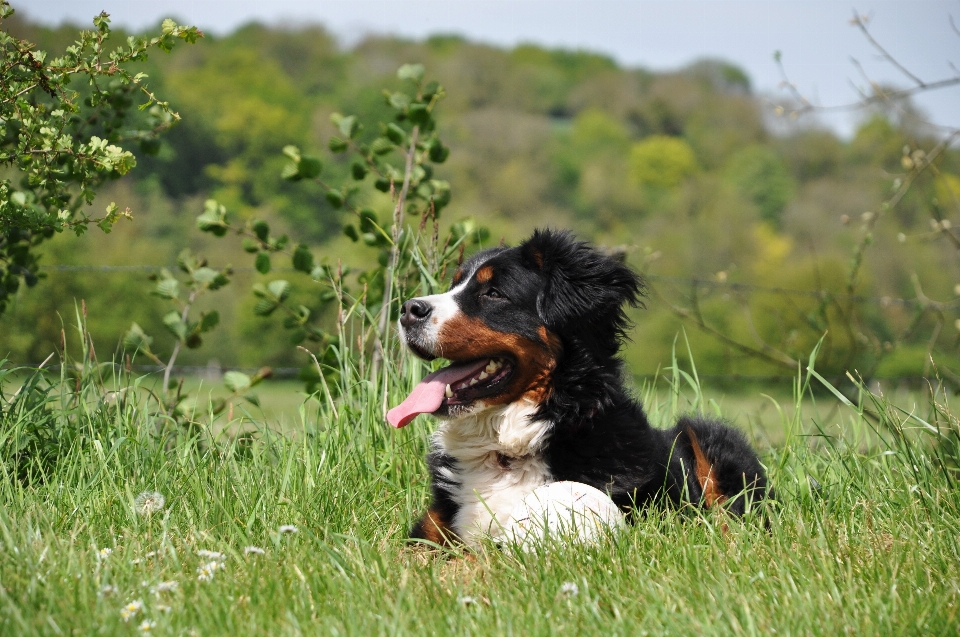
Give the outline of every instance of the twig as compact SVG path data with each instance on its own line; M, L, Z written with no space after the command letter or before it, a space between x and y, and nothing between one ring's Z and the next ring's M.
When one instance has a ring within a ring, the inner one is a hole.
M882 45L874 39L862 17L854 10L854 17L851 22L860 29L863 34L867 39L880 53L884 58L917 84L919 88L923 89L927 88L927 84L918 77L903 66L891 55L886 50Z

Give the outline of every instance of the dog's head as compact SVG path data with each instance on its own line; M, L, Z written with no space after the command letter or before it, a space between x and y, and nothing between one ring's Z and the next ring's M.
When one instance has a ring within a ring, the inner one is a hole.
M444 357L452 364L427 376L401 405L388 412L389 423L401 428L421 412L443 417L455 417L526 398L541 404L552 393L555 371L564 361L565 352L571 345L598 365L616 355L628 324L623 305L637 305L643 290L642 279L624 264L574 239L569 233L540 230L518 247L489 249L474 256L456 271L449 292L406 300L399 320L401 339L417 355L427 360Z

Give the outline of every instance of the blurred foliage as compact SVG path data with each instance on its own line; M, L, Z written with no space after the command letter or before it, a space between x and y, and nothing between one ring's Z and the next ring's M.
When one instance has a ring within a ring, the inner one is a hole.
M0 169L5 169L0 177L0 315L4 312L10 298L23 284L33 288L40 278L36 246L68 228L80 236L92 223L108 234L119 218L131 216L111 201L100 218L87 213L104 181L124 176L137 164L133 153L119 144L137 144L145 153L157 149L158 135L178 119L178 115L145 86L145 73L133 73L129 68L146 59L150 49L172 50L178 39L193 43L203 34L194 27L184 27L165 19L157 37L128 37L125 44L114 45L106 12L93 18L94 30L85 30L56 57L7 31L6 27L15 14L7 0L0 2Z
M109 238L90 233L83 243L69 246L57 237L45 244L45 264L171 265L186 246L219 267L252 262L244 246L195 232L192 224L209 198L228 209L237 228L262 220L269 228L267 243L245 246L269 254L269 241L287 235L304 244L318 265L365 264L350 273L352 289L363 290L362 274L376 268L358 212L369 208L378 220L392 215L390 195L373 188L373 174L344 198L327 195L358 176L355 152L324 158L319 179L278 180L284 167L340 147L344 134L329 122L333 113L349 113L362 122L390 122L396 110L388 98L405 87L395 70L406 62L425 65L447 93L437 131L450 155L425 178L453 184L440 224L443 234L466 219L491 229L490 244L519 241L537 225L561 226L622 252L630 263L648 274L659 294L638 319L626 356L635 373L652 374L665 365L683 321L666 303L696 311L723 336L801 360L824 337L818 367L824 373L915 375L931 371L930 351L945 375L960 368L957 328L960 261L947 233L960 222L960 152L948 147L929 169L917 171L916 153L934 148L939 137L910 118L879 110L869 113L849 141L811 123L780 120L776 126L742 70L722 61L704 60L672 73L622 68L605 56L525 45L507 50L442 35L419 42L371 35L347 50L321 27L286 28L252 25L137 63L184 121L160 140L155 156L137 152L138 170L102 186L101 199L134 210L135 223L119 226ZM34 293L21 294L0 322L0 356L37 363L58 347L61 315L71 317L74 298L86 298L92 339L113 348L131 321L156 314L157 300L136 293L147 273L135 271L48 272ZM198 364L298 366L303 362L279 326L284 319L248 290L287 276L280 262L261 268L234 267L233 284L217 292L221 326L205 336L202 350L183 350L177 362ZM685 322L700 374L793 375L782 362L751 355L712 334L698 329ZM4 28L54 54L71 44L70 29L39 28L13 18ZM322 324L333 321L320 287L292 290L287 303L305 307ZM356 144L369 147L388 132L371 125L356 132ZM906 179L911 185L890 210L883 208ZM163 323L144 318L145 333L163 333ZM376 278L367 278L369 292L377 295ZM349 223L360 242L342 233Z

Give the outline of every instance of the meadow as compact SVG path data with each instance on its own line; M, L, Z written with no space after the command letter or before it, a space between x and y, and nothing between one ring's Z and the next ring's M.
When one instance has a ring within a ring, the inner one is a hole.
M432 424L422 420L399 432L384 426L380 388L354 374L341 376L338 398L304 397L299 408L276 407L290 420L277 428L277 411L250 412L241 436L221 419L196 416L192 426L177 424L151 400L150 379L127 375L119 367L89 363L64 367L60 375L3 367L0 412L0 544L0 633L7 635L129 634L210 635L600 634L799 635L956 635L960 592L960 491L957 487L960 433L949 395L933 392L896 396L914 403L903 407L863 389L856 404L831 392L809 369L796 377L792 397L757 398L778 415L773 436L741 423L757 442L778 494L775 503L738 521L696 508L641 511L635 525L597 545L573 546L549 542L532 553L491 545L475 552L410 544L404 533L427 499L423 456ZM675 368L639 389L653 421L663 426L684 411L747 411L746 402L728 401L701 389L695 370ZM417 362L404 359L390 374L388 402L397 402L420 371ZM292 387L269 389L289 397Z
M20 289L21 269L6 278L17 299L0 321L0 635L647 635L947 635L960 633L960 424L957 388L957 239L945 202L960 202L960 155L949 143L895 110L869 112L850 141L814 127L774 130L743 71L721 61L701 61L671 74L622 68L602 56L520 46L507 51L446 36L417 43L373 37L343 51L320 27L290 30L252 25L143 64L183 112L183 125L139 154L140 176L105 185L101 196L137 210L137 221L106 234L44 242L47 269ZM572 228L644 274L650 282L649 311L623 353L653 424L668 427L680 414L700 411L726 418L752 438L767 469L777 497L738 520L719 510L654 506L634 513L634 524L594 545L545 542L532 552L491 542L474 551L410 542L405 535L428 501L425 454L433 424L425 417L399 432L384 424L385 407L399 403L427 369L390 335L400 300L439 290L467 251L515 240L547 221ZM236 367L309 365L308 388L239 372ZM74 34L9 20L4 25L52 50L63 50ZM449 89L448 122L436 127L431 110L444 91L424 78L426 64ZM216 366L235 368L219 379L179 378L175 365ZM702 377L761 378L768 384L707 386ZM920 387L886 393L881 378L923 380ZM49 238L3 229L0 238L34 246ZM166 373L135 372L150 361ZM213 264L185 250L202 248Z

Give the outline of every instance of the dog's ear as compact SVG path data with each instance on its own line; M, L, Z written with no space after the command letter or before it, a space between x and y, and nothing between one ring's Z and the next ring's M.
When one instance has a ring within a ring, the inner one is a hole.
M578 241L567 231L538 230L520 246L525 266L540 273L544 280L544 286L537 300L537 310L548 329L561 333L572 328L585 327L602 335L610 335L618 344L629 325L623 305L638 306L645 291L642 278L621 261L602 253L583 242Z

